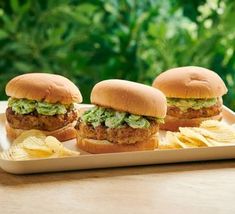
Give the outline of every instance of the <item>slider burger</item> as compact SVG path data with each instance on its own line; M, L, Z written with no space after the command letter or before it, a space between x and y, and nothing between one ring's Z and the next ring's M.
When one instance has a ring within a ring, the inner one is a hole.
M43 131L47 135L55 136L58 140L63 141L77 137L76 136L76 132L74 128L77 118L77 112L74 107L74 103L78 103L82 102L82 97L79 90L71 81L64 77L59 75L42 73L31 73L14 77L6 86L6 94L10 97L8 101L8 107L6 111L6 130L9 138L14 139L24 131L26 130L35 129Z
M161 125L160 129L175 131L177 131L179 127L190 127L199 126L202 121L211 119L220 120L222 119L222 96L227 93L227 89L222 79L214 72L210 70L200 67L191 66L185 67L174 68L166 71L161 74L155 79L152 86L160 90L166 95L167 99L167 115L165 119L165 123Z
M148 150L154 150L157 146L157 136L159 124L163 122L163 118L165 117L167 108L166 103L166 99L163 93L152 87L141 84L123 80L105 80L95 85L91 93L91 103L95 105L81 115L76 126L77 132L77 139L79 148L90 153L101 153L122 152Z

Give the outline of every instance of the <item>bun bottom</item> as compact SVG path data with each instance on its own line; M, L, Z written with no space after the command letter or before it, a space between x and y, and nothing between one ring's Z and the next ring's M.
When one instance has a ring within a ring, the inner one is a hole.
M89 153L95 154L104 153L108 153L127 152L136 151L153 150L157 148L158 146L158 140L157 136L154 136L146 142L140 142L133 144L120 144L112 143L106 140L97 140L85 138L81 138L78 134L77 139L77 144L80 149Z
M52 131L42 131L44 134L48 136L48 135L56 137L58 140L62 142L68 140L76 138L76 131L74 127L74 123L71 123L66 126L60 129ZM13 140L17 138L20 134L28 130L21 129L17 129L10 127L9 123L7 121L5 126L6 130L7 136L10 140Z
M222 118L222 113L219 114L211 117L196 118L190 119L179 119L179 118L167 115L164 120L165 120L165 122L164 124L160 124L160 129L163 130L174 131L178 131L179 129L179 127L199 127L201 123L202 122L206 120L221 120Z

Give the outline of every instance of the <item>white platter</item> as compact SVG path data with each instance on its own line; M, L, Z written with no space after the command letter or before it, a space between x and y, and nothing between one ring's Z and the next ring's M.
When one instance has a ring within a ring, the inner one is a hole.
M49 172L75 170L100 168L117 167L127 166L146 165L153 164L174 163L183 162L198 161L209 160L230 159L235 158L235 145L231 145L229 146L223 146L199 148L195 148L164 150L147 151L104 154L89 154L81 151L81 155L76 157L72 157L48 159L27 160L21 161L4 160L0 158L0 167L7 172L15 174L23 174ZM5 116L4 111L6 106L6 102L0 102L0 146L1 150L9 149L10 143L6 136L5 129ZM235 113L226 107L224 105L223 110L223 119L226 123L231 124L235 123ZM78 150L75 139L64 143L65 146L71 149ZM81 105L81 107L88 106L86 105ZM160 135L164 135L163 131Z

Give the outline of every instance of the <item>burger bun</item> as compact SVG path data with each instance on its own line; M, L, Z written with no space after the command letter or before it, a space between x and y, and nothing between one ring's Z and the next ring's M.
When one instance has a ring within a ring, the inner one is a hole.
M105 80L100 82L96 84L92 90L91 95L91 103L105 107L114 109L119 111L123 111L138 115L155 117L164 118L166 114L167 108L165 95L160 91L150 86L147 86L142 84L124 80L113 79L109 80Z
M180 98L193 98L198 99L196 98L204 99L211 98L220 97L227 93L227 89L223 81L218 74L208 69L200 67L194 66L187 66L183 67L173 68L164 72L157 76L153 83L153 87L154 87L162 91L167 97Z
M81 138L78 134L77 139L77 144L80 149L89 153L95 154L104 153L108 153L127 152L138 151L153 150L157 148L158 146L158 140L156 136L152 136L148 141L144 142L138 142L134 144L122 144L112 143L106 140L97 140L85 138Z
M66 126L57 130L51 131L42 131L45 135L49 136L53 136L57 138L58 140L62 142L65 141L76 138L76 131L74 127L74 123L71 123ZM21 129L17 129L10 127L10 126L7 121L5 125L7 136L11 141L15 139L21 134L25 131L27 131L28 130Z
M9 81L6 87L6 94L14 98L21 99L27 99L31 100L42 101L50 103L56 103L58 102L64 104L78 103L82 102L82 96L77 86L64 76L54 74L42 73L27 73L29 74L24 74L16 77Z

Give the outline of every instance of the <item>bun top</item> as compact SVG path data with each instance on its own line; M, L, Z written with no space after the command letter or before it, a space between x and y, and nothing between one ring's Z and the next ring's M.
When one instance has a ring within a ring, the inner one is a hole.
M219 97L227 93L227 89L223 81L219 76L219 75L212 71L208 69L200 67L192 66L185 67L181 67L175 68L168 70L157 76L153 83L153 87L157 88L163 92L167 97L182 98L212 98Z
M21 99L23 98L32 100L43 101L51 103L55 103L59 102L63 104L70 104L74 102L78 102L78 103L82 102L82 97L80 92L78 88L68 79L62 76L53 74L41 73L27 73L29 74L24 74L16 77L9 81L6 87L6 94L11 97Z
M112 108L116 110L128 112L134 114L145 116L159 117L161 118L165 117L167 109L166 99L164 94L158 90L150 86L147 86L142 84L124 80L118 80L113 79L111 80L105 80L100 82L93 87L91 94L91 102L94 104L109 108Z

